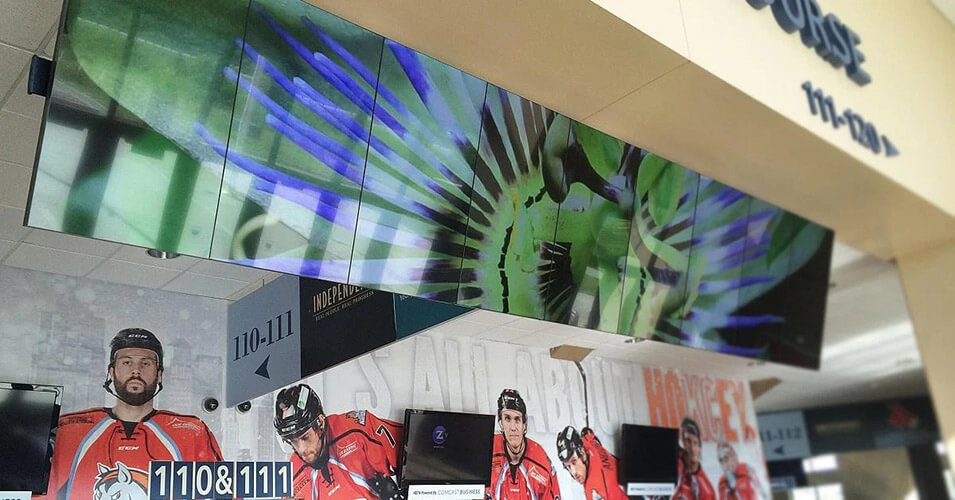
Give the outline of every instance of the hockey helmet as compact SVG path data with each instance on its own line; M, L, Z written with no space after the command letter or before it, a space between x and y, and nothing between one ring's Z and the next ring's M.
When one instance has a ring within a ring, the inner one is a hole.
M117 351L126 348L141 348L150 350L157 354L157 370L163 370L163 351L162 344L152 332L141 328L127 328L118 332L110 342L110 350L109 367L113 367Z
M526 404L517 390L513 389L505 388L501 393L497 401L498 411L498 417L500 418L502 410L507 409L520 412L524 421L526 422L527 418Z
M566 426L560 433L557 438L556 444L559 458L562 462L566 462L575 454L581 457L585 457L582 438L578 431L572 426Z
M323 414L322 404L317 394L307 384L299 384L282 390L276 395L274 425L279 436L284 439L291 439L300 435L309 429L317 422L319 415Z

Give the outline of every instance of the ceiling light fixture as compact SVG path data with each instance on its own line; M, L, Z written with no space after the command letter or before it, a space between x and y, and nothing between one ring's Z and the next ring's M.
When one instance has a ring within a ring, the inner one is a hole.
M164 260L173 259L179 257L180 255L179 253L171 252L155 249L147 249L145 253L151 257Z

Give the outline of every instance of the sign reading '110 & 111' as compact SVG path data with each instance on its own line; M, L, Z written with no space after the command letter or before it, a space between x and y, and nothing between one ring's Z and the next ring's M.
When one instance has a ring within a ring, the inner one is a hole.
M228 499L241 498L245 499L291 497L293 468L290 462L209 462L150 461L149 486L149 500L199 499Z

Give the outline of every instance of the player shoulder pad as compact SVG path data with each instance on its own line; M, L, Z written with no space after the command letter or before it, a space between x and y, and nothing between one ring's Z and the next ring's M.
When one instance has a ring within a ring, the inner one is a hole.
M97 408L90 408L83 410L69 413L61 415L58 420L58 426L61 427L79 424L92 424L99 421L104 418L109 416L109 414L105 408L99 407Z
M149 419L164 427L184 431L200 432L206 427L205 423L197 416L193 415L183 414L165 410L161 410L154 413Z
M366 422L366 410L353 410L346 413L346 418L353 420L356 423L361 426L364 426Z

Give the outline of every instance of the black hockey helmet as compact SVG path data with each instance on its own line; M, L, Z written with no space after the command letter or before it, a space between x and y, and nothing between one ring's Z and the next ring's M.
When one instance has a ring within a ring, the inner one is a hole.
M118 350L126 348L141 348L150 350L156 353L158 370L163 370L163 351L162 344L154 334L146 329L138 328L126 328L118 332L110 342L110 348L109 367L113 367L115 362L115 357Z
M586 456L583 447L583 443L580 433L572 426L566 426L558 435L556 443L558 452L558 456L561 462L567 462L575 453L582 458Z
M497 401L498 411L498 417L500 418L502 409L508 409L520 412L524 421L526 422L527 418L526 404L517 390L508 388L505 388L501 393Z
M274 426L279 436L284 439L291 439L300 435L313 426L318 420L319 415L323 414L322 404L317 394L307 384L299 384L281 390L276 396Z

